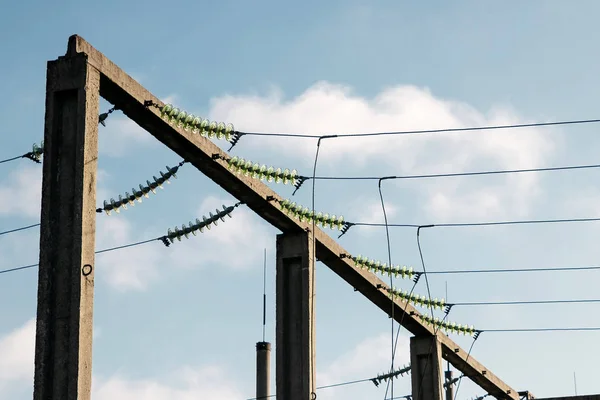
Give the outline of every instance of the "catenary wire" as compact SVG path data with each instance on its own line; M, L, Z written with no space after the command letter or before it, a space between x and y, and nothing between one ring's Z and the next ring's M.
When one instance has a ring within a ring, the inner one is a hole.
M1 164L17 160L23 158L23 156L15 156L17 157L7 158L9 159L0 160L0 164Z
M137 246L149 243L154 241L158 241L162 239L162 235L161 237L145 240L124 245L117 246L104 249L96 251L95 254L100 254L104 253L118 250ZM2 274L17 271L32 268L40 265L36 263L37 264L32 264L24 266L13 268L8 269L0 270L0 274Z
M331 135L331 137L366 137L392 135L408 135L417 134L458 132L491 130L514 129L520 128L541 127L567 125L574 125L599 123L600 119L585 119L581 120L571 120L520 124L498 125L491 125L474 127L452 128L429 129L421 130L391 131L383 132L361 133L348 133ZM262 136L317 139L323 135L283 133L252 132L237 132L243 136Z
M528 220L496 221L477 222L457 223L439 223L429 225L432 227L477 227L488 226L511 225L536 224L568 223L587 222L600 222L600 217L594 217L592 218L574 218L552 219ZM383 227L386 225L382 223L358 222L352 222L353 226ZM412 228L418 228L422 224L388 224L389 227Z
M477 340L478 336L476 336L472 342L471 344L465 360L467 363L469 358L475 343ZM456 400L460 387L462 380L464 377L464 375L461 375L458 381L457 387L455 392L454 395L454 400Z
M443 178L452 177L478 176L511 174L541 172L560 171L587 169L595 169L600 168L600 164L588 164L586 165L574 165L554 167L548 167L521 169L495 170L446 173L422 174L391 176L383 177L386 179L396 180L415 179ZM324 180L377 180L382 179L382 177L372 176L316 176L315 178L309 177L302 177L307 180L309 179Z
M384 198L382 190L382 182L387 178L381 178L378 182L378 191L380 198L382 210L386 227L386 242L388 258L388 265L392 266L391 243L389 231L388 221ZM392 295L391 300L391 362L390 371L393 371L395 358L395 344L394 337L395 319L394 321L395 307L394 298ZM391 386L390 396L394 398L394 381L392 379L387 382L384 398L386 398L389 390ZM393 274L389 273L390 281L390 288L393 288ZM398 332L401 328L399 325Z
M428 271L427 273L428 275L439 274L460 274L483 273L513 273L536 272L559 272L563 271L568 272L572 271L593 270L600 270L600 266L581 266L579 267L558 267L536 268L526 268L504 269L487 269L455 270L448 270Z
M9 230L0 232L0 236L7 234L13 233L29 229L40 226L40 223L30 225L21 227Z

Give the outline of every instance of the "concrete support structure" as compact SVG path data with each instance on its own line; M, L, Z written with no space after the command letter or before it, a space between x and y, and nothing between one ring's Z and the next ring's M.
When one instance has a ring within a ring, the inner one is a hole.
M454 400L454 384L452 383L453 375L452 371L448 369L445 373L446 392L446 400Z
M88 71L100 71L100 95L118 108L128 117L240 201L273 226L286 234L296 234L313 228L309 222L296 219L285 212L280 205L282 198L263 183L249 177L233 173L227 164L228 154L208 139L176 127L161 119L159 110L147 104L164 104L110 60L79 36L74 35L69 38L68 56L72 57L78 54L82 57L87 57ZM418 311L401 299L395 298L394 318L415 336L437 336L441 343L443 357L459 371L496 398L506 400L519 400L518 393L499 378L447 336L426 325L417 317ZM386 284L372 273L356 266L346 250L328 235L317 228L313 233L316 239L316 254L322 262L351 286L388 315L390 309L390 299ZM89 236L84 238L78 243L78 239L62 241L75 254L82 243L82 258L90 259L86 249L92 249ZM62 228L57 228L51 232L76 231L78 225L68 225L68 217L60 217L67 224ZM88 119L91 110L89 102L87 107L79 108L79 118ZM50 236L50 229L42 217L42 239ZM80 297L81 309L91 297L80 293L72 293ZM95 128L90 125L86 136L86 147L91 135L95 141ZM43 265L40 269L40 277L56 273ZM43 322L38 322L38 331L54 332ZM93 236L94 225L85 221L86 232ZM36 367L36 381L40 380L44 375L38 372L38 368L44 368L51 373L48 367ZM94 94L96 85L88 85L87 97ZM84 169L96 164L86 162ZM72 379L80 381L77 372ZM43 300L42 304L49 304L49 300ZM66 144L64 149L70 149L71 145ZM65 199L72 195L65 192ZM46 112L53 113L50 106ZM309 375L314 376L314 367ZM94 281L91 274L88 281ZM98 115L93 118L96 124ZM59 295L66 298L70 295Z
M313 289L314 259L311 234L306 232L290 234L277 235L276 296L276 395L277 399L296 400L310 400L315 389L315 328L313 310L314 293Z
M436 336L423 336L419 337L411 337L410 343L411 363L412 400L443 400L444 394L442 379L443 375L441 343Z
M86 54L72 54L48 63L44 144L40 247L34 385L34 399L89 400L91 395L92 341L96 199L96 177L98 150L98 126L100 73L88 64Z
M270 364L271 344L267 342L258 342L256 345L257 354L256 387L256 398L259 400L264 400L270 397Z

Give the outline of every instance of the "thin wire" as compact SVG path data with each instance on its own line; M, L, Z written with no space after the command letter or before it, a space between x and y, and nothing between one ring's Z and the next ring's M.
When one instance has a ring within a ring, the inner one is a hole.
M588 119L584 120L573 120L549 122L545 122L522 124L500 125L492 125L475 127L455 128L430 129L422 130L397 131L366 133L349 133L332 135L335 137L365 137L391 135L405 135L450 132L455 132L476 131L509 129L535 127L569 125L582 124L599 123L600 119ZM241 135L256 136L289 137L302 138L319 138L319 135L280 133L252 132L239 132Z
M137 246L141 245L162 239L162 237L157 237L159 238L150 239L133 243L113 247L96 251L95 254L100 254L113 251ZM24 266L13 268L8 269L0 270L0 274L2 274L17 271L32 268L40 265L37 262L36 264L32 264Z
M0 236L7 234L8 234L25 230L39 226L40 226L40 223L36 223L31 225L13 229L5 231L0 232Z
M386 227L386 236L388 259L388 265L392 268L391 244L389 231L387 215L384 198L382 191L382 182L386 178L381 178L378 183L378 190L380 198L384 219ZM395 310L394 296L392 294L391 301L391 365L390 372L394 370L395 352L394 330L395 326L394 314ZM391 397L395 396L394 395L394 382L392 378L388 383L389 387L391 384ZM393 274L391 273L389 274L390 280L390 288L393 288ZM383 398L387 397L387 388L386 393Z
M427 292L428 299L431 299L431 294L428 279L426 272L426 268L420 242L420 229L431 227L429 226L421 226L417 228L416 237L421 263L425 277ZM430 354L436 339L437 339L437 333L441 325L441 324L434 328L434 333L428 354ZM417 395L417 399L420 399L420 393L422 386L423 380L426 374L423 374L422 377L421 382L419 385L419 392ZM430 307L432 321L434 318L434 313L433 304L434 303L430 302ZM425 364L425 371L429 361L429 357L428 357ZM449 314L447 312L444 318Z
M588 222L600 222L600 217L595 217L593 218L577 218L555 219L533 220L523 220L501 221L476 222L468 223L445 223L431 224L431 227L474 227L487 226L510 225L535 224L565 223ZM353 222L352 225L355 226L383 227L386 225L379 223ZM415 224L388 224L389 227L418 228L423 225Z
M386 179L400 180L409 179L420 179L435 178L456 177L490 175L523 173L557 171L600 168L600 164L590 164L588 165L575 165L555 167L547 167L523 169L499 170L476 171L472 172L447 173L425 174L394 176L385 176ZM370 176L353 176L347 177L325 176L318 176L313 179L319 180L376 180L381 179L380 177ZM309 177L306 179L312 179Z
M470 355L475 343L477 340L478 336L476 336L471 344L471 345L467 354L467 356L465 360L465 363L468 362ZM461 375L461 376L459 379L456 390L454 394L454 400L456 400L458 392L460 388L461 383L464 376L465 375Z
M372 377L374 378L368 378L350 381L343 382L332 384L316 387L316 390L328 389L329 388L344 386L361 383L369 382L376 378L377 377ZM255 398L249 398L245 400L258 400L258 398L254 397ZM268 397L269 398L277 396L275 395L271 395L266 397Z
M310 295L311 305L311 320L313 320L315 307L315 286L316 264L316 238L315 234L316 226L316 221L314 217L315 213L315 181L313 178L312 183L311 203L312 213L312 251L313 257ZM313 170L313 177L316 176L317 165L321 141L321 140L329 137L318 137L316 148ZM313 337L312 332L312 321L311 324L311 332L309 333L311 352L315 349L313 349L314 344L312 340ZM311 379L311 392L313 393L316 391L314 379Z
M565 327L561 328L526 328L504 329L492 329L478 330L482 332L499 333L507 333L530 332L548 332L571 331L600 331L600 327Z
M17 160L23 158L23 156L17 156L15 157L2 160L0 160L0 164L1 164Z
M560 267L538 268L531 268L509 269L485 269L463 270L448 270L430 271L426 273L430 275L437 274L459 274L482 273L510 273L533 272L546 272L569 271L594 270L600 270L600 266L584 266L580 267Z
M507 305L527 305L550 304L560 304L595 303L599 303L600 299L575 299L571 300L544 300L522 301L509 301L487 302L474 302L450 303L454 306L484 306Z
M403 327L402 323L406 314L406 311L409 304L409 300L405 300L405 306L399 322L399 327L396 334L396 339L393 348L394 355L397 350L398 346L399 335L401 331L402 325ZM408 298L410 298L419 280L417 279L412 286L412 287L408 295ZM388 381L386 388L386 392L384 396L385 397L387 397L388 390L389 388L390 382Z

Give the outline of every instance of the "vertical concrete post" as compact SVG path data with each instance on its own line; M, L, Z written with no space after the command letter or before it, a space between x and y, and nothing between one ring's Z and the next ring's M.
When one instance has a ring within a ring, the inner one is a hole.
M276 399L295 400L309 400L313 398L315 378L315 328L313 310L314 293L313 288L314 258L311 233L303 232L295 234L282 234L277 236L276 297Z
M65 400L89 400L91 396L92 340L95 230L96 180L98 150L99 72L88 65L86 54L71 54L48 63L47 74L41 217L40 250L34 380L34 400L60 399Z
M412 395L413 400L442 400L444 395L442 380L443 374L441 344L439 340L436 336L423 336L421 337L411 337L410 343L411 361Z
M259 400L264 400L270 397L270 362L271 344L267 342L259 342L256 344L257 356L256 387L256 398Z
M453 372L450 370L446 370L445 373L446 391L446 400L454 400L454 385L452 382L453 376Z

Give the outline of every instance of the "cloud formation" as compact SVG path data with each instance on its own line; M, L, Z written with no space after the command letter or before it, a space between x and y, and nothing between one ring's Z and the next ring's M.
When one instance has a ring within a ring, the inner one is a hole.
M370 99L356 95L348 86L319 82L294 98L285 99L282 93L276 90L264 96L227 95L212 100L211 118L233 122L242 131L283 132L317 134L400 131L521 123L525 121L508 107L496 107L484 113L462 102L435 97L428 89L407 85L388 88ZM322 142L319 170L338 175L397 175L464 171L482 169L535 167L546 163L556 152L556 135L530 128L510 131L447 133L328 139ZM525 215L540 192L538 176L522 174L518 176L501 177L485 183L472 184L468 179L432 180L411 187L411 195L420 199L419 204L427 216L436 219L498 217L510 212ZM265 158L275 154L284 156L289 163L296 163L306 176L313 160L315 151L315 140L246 136L240 142L239 149L260 149Z

